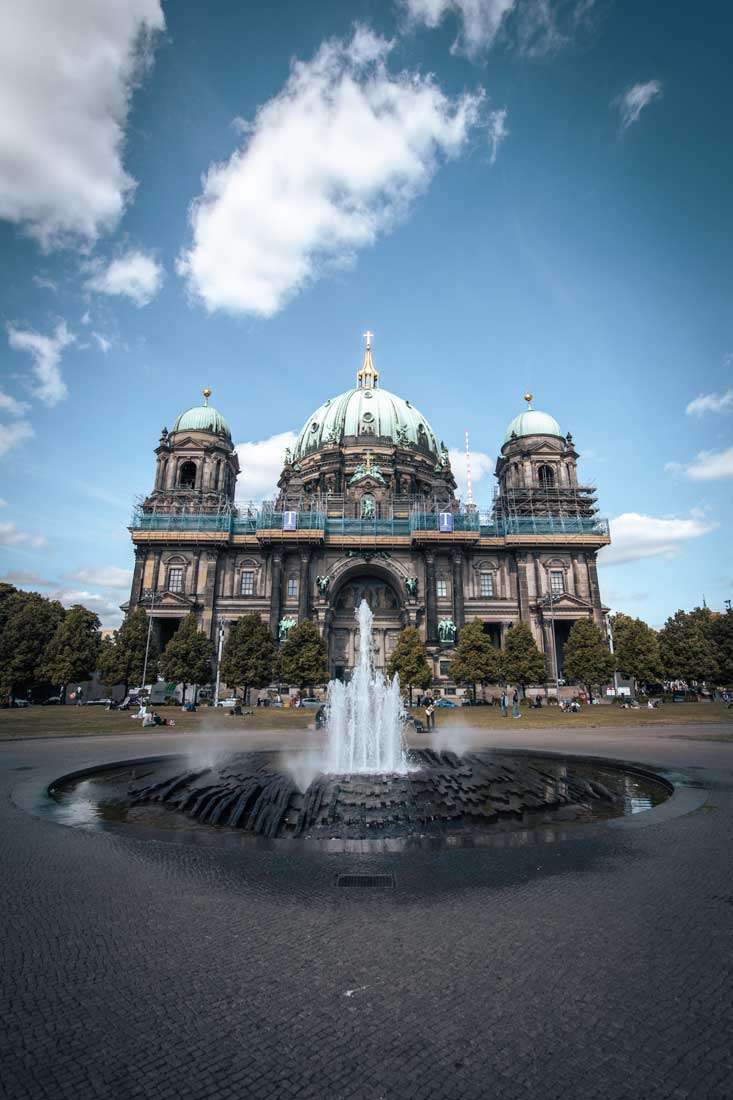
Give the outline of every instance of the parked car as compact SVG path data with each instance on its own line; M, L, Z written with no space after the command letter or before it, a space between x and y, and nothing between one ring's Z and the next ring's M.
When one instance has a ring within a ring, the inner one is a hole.
M450 700L444 698L436 701L435 705L438 707L456 708L459 704Z
M301 699L300 704L303 707L316 707L316 708L321 706L321 701L314 697L309 697Z
M14 698L11 703L11 707L20 708L25 708L31 705L28 699L22 698Z
M233 707L238 704L238 700L234 697L229 697L225 699L221 699L215 703L215 706L222 707Z
M62 701L61 696L55 695L43 700L41 705L60 705Z

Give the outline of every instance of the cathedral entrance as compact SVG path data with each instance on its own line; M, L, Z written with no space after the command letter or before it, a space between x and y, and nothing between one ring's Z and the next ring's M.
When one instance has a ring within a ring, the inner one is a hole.
M356 613L362 599L366 600L374 616L373 631L373 657L376 669L384 671L403 625L401 601L395 589L388 580L380 576L365 574L350 577L335 593L332 607L329 634L329 664L332 677L348 680L359 656L359 640Z

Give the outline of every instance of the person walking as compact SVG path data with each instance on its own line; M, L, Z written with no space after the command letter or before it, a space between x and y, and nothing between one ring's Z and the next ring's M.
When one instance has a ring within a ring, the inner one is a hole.
M517 718L521 717L519 710L519 694L518 689L515 688L512 699L513 705L513 718Z
M501 712L501 716L504 718L508 717L508 694L506 688L502 691L500 700Z

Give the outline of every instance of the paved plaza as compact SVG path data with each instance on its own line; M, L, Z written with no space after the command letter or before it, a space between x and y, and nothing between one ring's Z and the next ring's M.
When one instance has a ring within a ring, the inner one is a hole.
M272 847L193 846L62 826L36 813L43 784L62 773L108 761L207 747L200 737L170 733L0 743L3 978L1 1096L31 1100L159 1098L349 1100L530 1100L539 1099L729 1100L733 1093L733 884L730 871L733 816L733 741L730 724L638 730L481 730L472 735L476 745L597 755L642 763L678 776L689 812L637 818L630 826L575 827L557 841L470 849L361 854ZM217 746L306 745L314 734L304 731L219 736ZM334 884L338 872L394 873L394 891L344 890Z

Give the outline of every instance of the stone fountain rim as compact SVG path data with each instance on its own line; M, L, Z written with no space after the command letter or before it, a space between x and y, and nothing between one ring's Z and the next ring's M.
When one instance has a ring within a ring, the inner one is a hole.
M606 766L652 781L666 788L668 796L662 803L636 814L578 824L577 839L590 837L608 829L634 829L657 825L695 811L707 801L710 791L693 773L662 768L657 772L649 766L617 758L587 754L516 748L518 749L476 750L494 752L502 756L560 760L593 766ZM51 789L59 785L117 769L190 759L190 753L167 753L112 761L71 771L49 781L38 778L35 795L41 795L44 805L29 806L26 800L15 804L54 823L74 827L68 823L56 820L49 813L50 803L56 804L50 793ZM351 849L337 847L340 842L308 838L265 838L242 835L238 840L242 846L300 853L347 851ZM134 839L172 843L193 847L201 843L184 831L168 834L152 828L122 823L105 830ZM371 851L386 855L403 855L410 845L392 850L385 848L383 839L368 839L356 841L363 853ZM216 840L216 829L207 833L206 846L229 846L223 836ZM447 852L463 845L434 844L433 851ZM309 750L252 749L251 752L270 752L283 754ZM560 825L543 826L544 832L562 829ZM494 842L488 841L482 846L491 847ZM555 841L562 839L556 831Z

